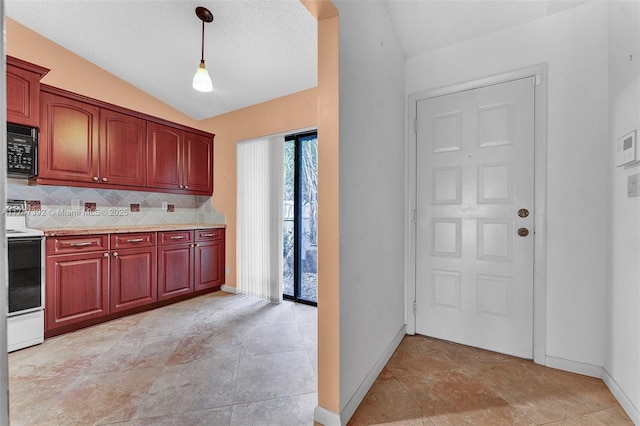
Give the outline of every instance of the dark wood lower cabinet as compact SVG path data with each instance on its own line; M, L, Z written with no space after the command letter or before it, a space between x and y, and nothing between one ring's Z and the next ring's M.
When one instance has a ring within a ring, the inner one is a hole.
M160 246L158 252L158 300L164 300L193 292L193 244L174 244L176 245Z
M225 263L225 256L224 241L219 241L204 243L197 243L195 253L195 291L218 286L224 283Z
M47 237L46 246L45 337L50 337L134 313L139 312L219 289L224 282L225 272L225 229L199 229L190 230L71 236L65 237Z
M46 300L45 313L47 330L74 324L106 315L109 311L108 296L109 256L106 251L88 253L48 256L46 264Z
M136 248L112 251L110 270L111 274L110 285L111 296L110 301L110 313L118 312L145 305L157 301L157 251L156 247Z

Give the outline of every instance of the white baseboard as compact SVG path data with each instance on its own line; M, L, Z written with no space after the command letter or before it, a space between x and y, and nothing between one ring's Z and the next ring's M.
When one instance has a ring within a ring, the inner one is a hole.
M342 420L342 424L346 425L351 418L378 376L397 348L406 334L406 327L404 324L380 359L375 364L353 395L342 410L340 416Z
M561 358L546 356L545 361L545 366L570 372L584 375L596 378L602 378L602 367L593 365L591 364L568 360Z
M222 285L221 288L221 290L229 293L237 294L238 292L236 287L226 286L228 285Z
M314 421L322 425L327 426L341 426L341 422L340 415L336 413L319 406L316 406L314 413Z
M607 371L605 368L602 368L602 379L611 392L634 423L636 425L640 425L640 412L639 408L635 406L633 402L620 387Z

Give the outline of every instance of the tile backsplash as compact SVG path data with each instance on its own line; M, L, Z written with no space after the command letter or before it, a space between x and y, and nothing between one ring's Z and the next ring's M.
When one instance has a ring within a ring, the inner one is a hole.
M224 215L216 211L212 203L211 197L134 191L39 185L28 186L26 180L7 179L7 198L34 201L30 205L32 209L27 216L27 227L76 227L146 225L184 223L226 223ZM95 210L86 209L87 204L93 207L95 203ZM174 209L163 208L163 203ZM41 208L37 211L38 201Z

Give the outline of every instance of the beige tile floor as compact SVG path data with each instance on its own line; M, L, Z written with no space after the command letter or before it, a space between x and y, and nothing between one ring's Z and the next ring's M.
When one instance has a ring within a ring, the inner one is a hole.
M601 380L540 366L530 361L468 347L422 336L406 336L375 382L348 425L563 425L568 426L597 425L634 425Z
M121 424L126 425L300 425L313 423L313 412L317 404L316 349L316 311L314 307L287 302L275 305L238 295L217 292L152 311L131 316L47 340L43 344L9 354L10 425L52 425L56 426Z
M273 305L242 296L218 292L152 311L131 316L47 340L44 344L9 354L10 425L137 425L311 425L317 400L317 372L316 308L287 302ZM352 418L350 425L533 425L548 424L571 425L632 425L628 418L600 380L546 368L519 359L419 336L406 336Z

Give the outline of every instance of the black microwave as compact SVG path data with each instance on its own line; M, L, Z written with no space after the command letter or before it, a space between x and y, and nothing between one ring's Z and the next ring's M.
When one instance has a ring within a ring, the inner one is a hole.
M37 175L37 142L38 132L37 128L7 123L7 178L30 178Z

